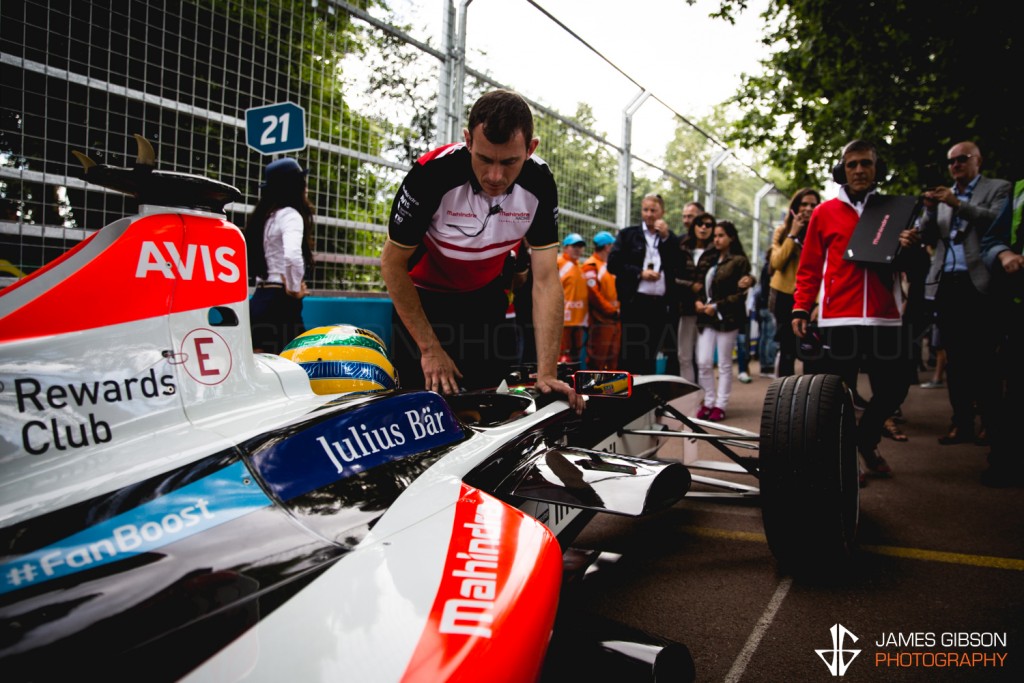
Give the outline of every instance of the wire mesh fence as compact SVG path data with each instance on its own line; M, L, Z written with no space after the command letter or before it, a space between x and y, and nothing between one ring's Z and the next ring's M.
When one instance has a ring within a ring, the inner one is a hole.
M84 183L71 150L83 152L98 163L130 166L136 153L132 135L139 132L154 144L161 169L206 175L239 188L245 199L226 208L230 220L243 227L258 197L262 168L273 158L248 145L245 111L272 103L293 102L304 110L306 146L292 155L309 171L309 194L316 211L316 262L309 289L321 295L383 292L378 263L394 191L417 156L454 136L440 127L445 75L457 55L448 34L415 36L415 27L398 25L395 16L379 3L314 0L200 0L188 2L68 0L32 0L0 4L0 265L8 275L29 274L110 221L137 209L133 198ZM716 151L712 141L679 170L670 170L664 161L630 155L626 174L620 167L626 145L597 130L585 99L568 115L544 104L545 93L530 92L530 83L504 82L475 66L488 64L486 55L472 55L461 95L468 108L478 94L498 85L521 91L535 107L541 156L550 164L559 186L561 231L589 235L637 221L635 196L652 189L664 192L676 228L683 202L702 194L702 161ZM719 172L745 180L736 197L716 196L717 206L750 235L752 196L764 182L740 164L731 170L726 162ZM565 44L551 53L579 50L579 61L587 52L565 31ZM629 78L605 66L610 81L635 89ZM664 106L656 102L637 115L651 116ZM637 126L638 138L656 126Z

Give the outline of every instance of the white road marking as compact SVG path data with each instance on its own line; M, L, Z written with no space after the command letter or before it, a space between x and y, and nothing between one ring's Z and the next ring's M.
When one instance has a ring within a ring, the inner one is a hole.
M780 581L775 592L748 639L723 681L723 683L735 683L740 680L750 660L767 630L773 620L792 584L792 579L788 577Z

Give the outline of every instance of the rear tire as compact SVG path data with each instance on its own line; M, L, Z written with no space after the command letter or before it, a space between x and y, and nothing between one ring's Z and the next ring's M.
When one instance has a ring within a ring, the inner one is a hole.
M759 459L763 522L769 547L783 571L798 575L824 577L847 568L855 551L859 516L859 478L855 438L855 416L849 392L840 377L833 375L796 375L774 380L768 388L762 412Z

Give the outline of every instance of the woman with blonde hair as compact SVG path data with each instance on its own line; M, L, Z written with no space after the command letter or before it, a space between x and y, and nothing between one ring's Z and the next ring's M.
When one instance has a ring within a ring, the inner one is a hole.
M813 188L805 187L795 192L791 198L785 220L774 232L770 257L771 274L769 298L769 308L776 321L776 340L779 350L776 377L794 375L797 352L797 340L792 330L792 312L797 270L804 236L811 214L821 201L821 194Z

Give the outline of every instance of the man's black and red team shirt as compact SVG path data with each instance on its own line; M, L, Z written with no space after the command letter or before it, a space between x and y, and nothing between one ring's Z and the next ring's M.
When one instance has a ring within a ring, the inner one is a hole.
M411 261L410 275L416 287L441 292L467 292L482 288L500 276L509 252L517 250L523 237L532 248L542 248L557 245L557 190L550 168L534 154L526 161L518 178L504 195L492 198L483 191L472 171L470 153L464 143L454 143L439 148L420 157L405 179L393 203L388 233L391 241L406 247L420 247L420 252Z

